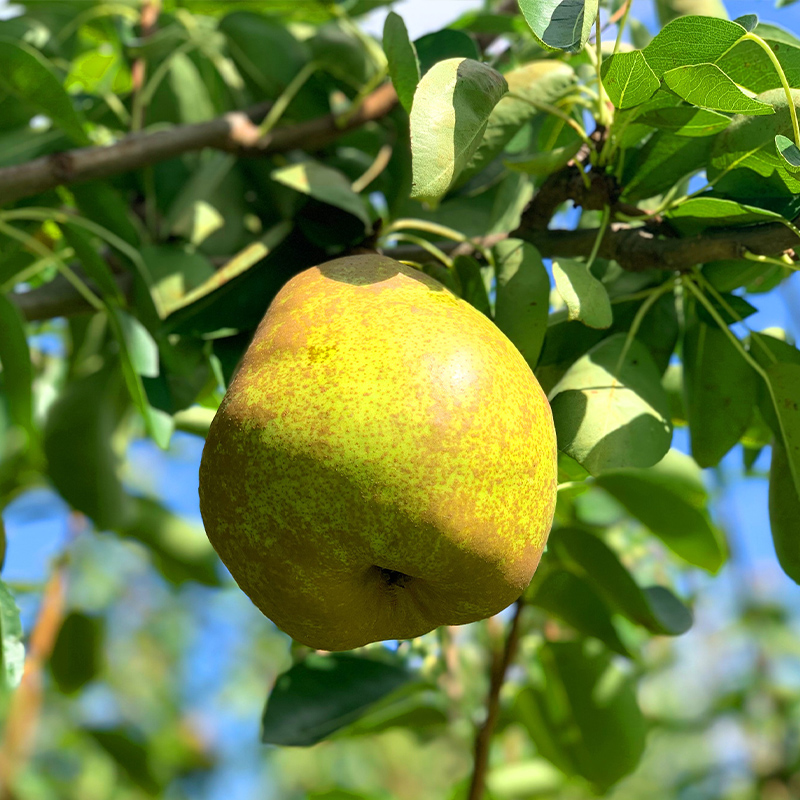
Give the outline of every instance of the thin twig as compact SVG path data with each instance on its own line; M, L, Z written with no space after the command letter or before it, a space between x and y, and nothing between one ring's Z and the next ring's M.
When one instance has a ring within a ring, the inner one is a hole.
M492 737L498 720L500 708L500 694L508 668L515 656L520 636L520 620L524 603L521 598L517 602L502 652L495 651L492 661L485 719L476 734L474 752L474 765L467 800L481 800L484 793L488 769L489 751Z

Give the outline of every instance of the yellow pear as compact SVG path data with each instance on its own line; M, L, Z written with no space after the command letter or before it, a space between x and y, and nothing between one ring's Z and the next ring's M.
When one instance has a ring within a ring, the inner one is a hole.
M465 624L495 614L517 599L531 580L551 527L556 496L556 440L549 404L523 357L490 320L432 278L386 257L370 254L337 259L296 275L277 295L260 324L211 426L200 467L200 503L208 537L239 585L268 618L297 641L320 650L346 650L379 640L415 638L441 625Z

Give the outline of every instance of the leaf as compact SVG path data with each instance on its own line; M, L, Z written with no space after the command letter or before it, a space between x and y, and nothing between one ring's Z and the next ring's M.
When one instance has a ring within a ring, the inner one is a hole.
M88 277L97 285L103 298L109 302L115 302L121 305L125 304L125 298L117 283L107 262L99 254L91 241L82 228L73 224L67 223L60 226L64 238L74 250Z
M234 11L219 21L218 30L225 35L232 58L242 75L267 98L277 98L310 58L307 47L296 39L286 27L270 17L248 11Z
M627 159L623 176L624 190L623 196L626 200L635 201L648 198L667 191L681 179L705 167L709 154L719 137L726 135L725 131L715 138L705 137L698 140L666 132L656 132L643 147L638 150Z
M748 427L758 395L758 376L734 346L725 332L702 322L689 324L684 337L683 357L685 402L690 432L692 456L701 467L715 466L728 451L737 443Z
M272 179L297 191L315 198L324 203L340 208L361 220L367 229L370 225L370 218L364 201L351 187L350 182L342 172L316 161L309 159L296 163L274 169L271 173Z
M659 79L667 72L676 68L689 65L714 64L738 42L747 31L739 24L725 20L699 16L684 16L669 22L654 38L642 52L650 67Z
M609 328L613 321L613 314L609 297L605 286L591 274L586 264L572 259L553 260L552 268L556 287L567 306L569 320L581 320L586 325L593 328L604 329Z
M550 281L538 250L531 244L518 239L507 239L495 245L496 277L495 323L521 353L532 370L537 363L547 328L549 304Z
M0 75L0 87L47 116L71 138L78 145L89 145L89 139L84 131L81 118L73 106L72 100L61 84L50 61L28 44L10 39L0 38L0 61L3 65Z
M794 482L796 491L800 495L800 363L777 362L770 365L766 371L769 388L781 429L786 456Z
M757 309L740 296L731 294L721 294L719 299L712 296L707 299L710 304L728 326L741 321L756 313ZM699 320L711 326L716 326L716 320L710 312L703 306L698 306L697 315Z
M609 652L579 641L575 642L548 642L540 647L537 656L545 676L541 683L523 688L515 698L514 715L526 728L539 753L565 772L580 775L593 784L596 793L603 794L617 781L636 767L644 751L646 730L645 721L637 704L635 690L629 678L616 667Z
M114 529L122 535L143 543L152 555L157 568L167 581L176 585L191 581L210 586L219 586L221 582L217 573L218 559L209 542L202 527L190 523L173 513L151 498L133 497L128 499L125 518Z
M33 395L32 391L33 371L28 343L26 336L24 319L17 306L4 295L0 294L0 362L3 394L7 400L11 421L29 432L33 432Z
M208 259L189 246L166 245L148 245L141 247L140 252L152 280L152 289L167 314L184 305L188 296L209 281L220 280L220 276Z
M654 467L644 470L627 469L606 473L596 478L596 484L609 493L677 555L689 563L715 573L725 561L726 553L724 538L719 530L712 524L706 507L708 496L702 481L701 471L690 457L671 449L667 456Z
M667 86L680 97L693 105L714 110L752 115L760 115L775 114L774 109L768 104L752 98L740 89L719 67L713 64L697 64L677 67L664 73L663 78Z
M750 354L765 372L774 363L800 364L800 350L787 342L776 337L763 333L750 333L748 347ZM769 379L766 383L759 382L760 390L758 404L759 411L765 423L774 436L780 443L783 439L783 432L780 420L776 412L775 404L770 387Z
M719 292L729 292L747 285L761 277L772 268L773 264L765 264L750 260L740 259L742 260L725 260L710 262L703 266L703 275Z
M124 494L117 473L117 458L111 446L112 437L117 425L117 406L119 402L120 383L118 370L105 367L98 371L67 384L49 410L44 431L44 449L48 462L48 474L60 495L75 509L87 515L99 529L113 528L124 516Z
M548 551L553 550L565 565L589 582L611 608L655 634L680 635L690 628L692 623L692 614L668 589L658 586L641 589L614 552L597 536L576 528L564 528L552 533L548 545Z
M50 669L59 691L65 694L74 694L97 676L101 665L101 649L103 637L103 619L74 611L66 616L60 627L49 661Z
M420 75L425 75L436 63L455 58L463 58L480 61L480 53L474 40L467 34L462 31L445 28L445 29L427 34L415 40L413 44L419 57Z
M155 796L160 794L163 787L161 782L155 775L150 765L148 749L139 732L126 727L107 729L92 728L84 730L113 760L134 784L149 794Z
M669 449L672 434L667 397L661 385L659 373L646 347L634 338L625 354L626 334L615 334L602 341L574 363L549 394L560 449L572 457L594 475L609 469L624 467L646 467L657 463Z
M800 518L800 494L794 481L786 450L780 443L774 442L772 448L772 455L769 485L769 513L772 536L776 554L782 569L791 579L800 585L800 530L797 525Z
M758 43L747 40L739 43L731 51L720 58L717 64L734 82L752 91L759 93L783 86L780 77L771 59ZM780 64L790 86L797 86L800 78L800 43L795 40L789 43L776 41L768 36L765 40Z
M780 134L787 136L793 134L788 101L782 89L774 89L758 95L758 99L772 106L776 114L761 120L747 115L736 115L727 129L715 137L707 168L708 179L714 182L716 191L734 198L745 198L793 195L800 193L800 177L790 170L784 159L775 150L775 137ZM792 89L795 106L800 105L800 90Z
M505 160L504 165L510 169L541 177L545 177L567 165L572 158L577 154L583 144L577 136L575 141L570 144L547 151L538 153L521 160Z
M90 181L85 183L77 184L70 186L70 190L74 197L78 208L84 216L110 231L132 246L137 247L140 243L138 232L131 220L131 214L128 204L122 195L107 182L97 181Z
M286 746L310 746L322 740L337 730L362 716L370 706L390 693L413 680L413 675L401 667L348 654L332 653L324 656L311 655L278 677L263 714L261 738L264 743Z
M19 609L13 596L5 582L0 579L0 623L2 667L2 674L3 684L6 689L13 689L18 686L23 675L25 659L25 650L23 642L23 632Z
M748 14L735 18L734 22L740 25L748 32L750 32L754 30L758 23L758 16L755 14Z
M710 228L721 227L736 227L782 221L782 216L768 210L727 199L715 197L697 197L684 201L664 214L679 233L685 236L694 236Z
M403 18L391 10L386 18L383 31L383 47L387 58L389 73L399 99L406 111L410 113L415 89L421 77L420 66L414 44L410 40Z
M531 62L504 74L510 93L501 98L492 110L480 145L457 182L461 184L488 166L504 149L524 124L539 112L536 105L526 101L552 104L565 95L574 84L576 79L574 70L564 62L539 60Z
M470 256L464 255L459 255L454 260L453 266L461 287L461 297L486 316L491 316L489 299L478 262Z
M431 202L436 201L444 195L468 163L480 144L492 110L508 88L504 77L487 65L467 59L451 59L437 63L422 79L416 90L410 118L412 155L412 198Z
M526 595L527 602L539 607L561 620L585 635L597 638L618 654L631 658L632 655L620 638L611 620L611 613L604 601L588 581L570 572L563 570L550 571L541 581L534 581L532 588Z
M703 137L715 134L723 130L730 124L731 118L711 110L689 106L675 106L650 110L636 118L638 122L656 127L661 130L671 132L678 136L691 137Z
M604 60L602 66L602 81L610 99L616 108L623 109L639 105L649 99L659 87L660 81L648 64L640 50L617 53Z
M794 142L785 136L778 134L775 138L775 144L778 154L782 157L785 162L787 169L792 172L800 172L800 150Z
M655 4L658 12L658 18L662 26L679 16L687 14L692 14L727 19L728 17L724 4L721 0L656 0Z
M587 41L598 12L598 0L574 0L567 2L560 0L519 0L519 6L536 39L547 48L565 50L569 52L579 52Z

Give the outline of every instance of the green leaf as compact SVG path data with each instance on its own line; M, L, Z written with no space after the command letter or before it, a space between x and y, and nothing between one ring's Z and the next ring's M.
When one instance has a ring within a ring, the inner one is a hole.
M783 86L780 77L771 59L758 43L747 40L736 45L731 51L720 58L717 64L734 82L752 91L759 93ZM797 86L800 79L800 43L795 40L788 43L780 42L767 37L766 42L781 65L790 86Z
M689 65L714 64L744 36L746 31L741 25L725 20L699 16L683 16L668 23L654 38L642 52L650 67L659 79L667 72L676 68Z
M777 362L770 365L766 371L769 388L781 429L786 456L794 482L796 491L800 494L800 363Z
M677 555L689 563L715 573L725 561L726 551L724 539L720 531L712 524L706 507L708 496L702 481L701 471L690 457L672 449L665 458L654 467L644 470L621 470L604 474L596 479L598 485L613 496L634 517L659 538Z
M118 423L117 414L121 387L118 369L105 367L98 371L67 384L49 410L44 431L44 450L48 460L48 474L60 495L75 509L87 515L99 529L113 528L124 516L124 494L117 472L117 457L111 446L112 437Z
M537 363L547 328L549 305L550 282L539 252L533 245L518 239L507 239L495 245L496 279L495 323L517 348L533 370Z
M740 259L742 260L723 260L706 263L703 267L703 275L719 292L729 292L747 285L758 279L771 270L774 265L770 264L765 264L750 260Z
M149 332L137 318L121 310L115 310L114 314L120 325L124 338L130 363L137 374L147 377L156 377L159 373L159 356L157 344Z
M78 145L89 145L89 139L84 131L81 118L75 109L71 99L56 76L54 67L48 59L35 49L24 42L0 38L0 61L3 65L0 75L0 87L49 117Z
M569 320L579 320L589 327L600 329L609 328L613 321L613 313L609 297L605 286L591 274L586 264L575 260L562 258L552 263L553 275L557 289L566 304Z
M649 99L659 87L660 81L648 64L640 50L617 53L604 60L602 66L602 80L609 97L616 108L623 109L639 105Z
M777 153L775 147L775 137L780 134L787 136L792 136L792 126L787 98L782 89L774 89L758 95L758 99L772 106L776 114L763 119L739 115L735 116L727 129L716 136L707 166L707 178L714 182L716 191L735 198L774 197L800 194L800 177L789 168L782 156ZM800 105L800 90L792 89L795 106Z
M19 609L11 592L5 582L0 579L0 624L2 668L2 674L3 684L6 689L12 689L18 686L23 675L25 658L25 650L23 642L23 632Z
M121 305L125 305L125 298L114 278L113 274L107 262L97 251L85 230L74 224L67 223L59 226L65 239L74 250L88 277L97 285L104 299L108 302L115 302Z
M784 217L771 211L737 202L732 200L714 197L697 197L686 200L664 214L683 236L694 236L710 228L721 227L736 227L782 221Z
M420 75L425 75L436 63L455 58L464 58L480 61L480 53L474 40L467 34L462 31L447 28L442 30L433 32L416 39L413 43L419 58Z
M498 156L527 121L539 113L534 103L554 103L566 94L575 83L576 77L573 69L562 61L540 60L531 62L504 74L510 94L503 97L492 110L481 143L457 182L461 184L485 168Z
M217 573L218 559L200 525L193 525L170 511L153 499L142 497L132 497L127 500L126 516L114 529L122 535L136 540L144 544L152 555L157 568L168 582L179 585L187 581L193 581L210 586L220 586L220 580Z
M85 729L86 733L108 754L134 784L149 794L155 796L159 795L163 788L162 783L156 776L151 768L148 749L141 735L134 729L123 727L108 729Z
M715 64L696 64L677 67L664 73L663 78L667 86L680 97L693 105L719 111L752 115L766 115L775 113L773 108L768 104L752 98L743 91Z
M658 586L641 589L614 552L600 538L583 530L570 528L557 530L549 539L548 551L552 550L567 567L589 582L611 608L656 634L680 635L690 628L692 623L692 613L666 588Z
M415 90L421 76L419 61L414 44L410 41L404 21L399 15L392 11L386 17L383 32L383 47L387 58L389 73L399 99L406 111L410 113Z
M797 528L800 517L800 494L793 479L791 468L786 450L780 443L774 442L772 449L769 489L769 513L772 536L777 558L783 570L791 579L800 585L800 533Z
M589 37L598 12L598 0L582 0L566 3L561 0L519 0L520 9L537 40L547 48L565 50L569 52L577 52L581 50Z
M720 136L724 136L726 131L714 138L706 137L697 140L666 132L656 132L644 145L626 160L623 177L624 191L623 197L632 202L650 197L668 191L681 179L705 167L712 148Z
M74 694L97 676L101 666L101 651L103 636L103 619L74 611L66 616L58 633L49 662L50 669L59 691L65 694Z
M481 142L492 110L508 88L504 77L487 65L467 59L451 59L437 63L422 79L416 91L410 117L412 152L412 198L434 202L443 196L469 162Z
M348 654L331 653L325 656L311 655L278 677L263 714L261 739L264 743L288 746L310 746L322 740L337 730L362 716L371 705L412 680L413 675L401 667Z
M271 173L272 179L297 191L315 198L324 203L340 208L361 220L367 229L370 225L370 218L365 203L359 195L352 190L350 182L343 173L319 162L310 159L274 169Z
M152 280L152 290L158 297L161 305L168 314L185 304L187 297L192 296L195 291L209 281L221 281L222 277L214 268L208 259L189 246L166 245L146 245L139 250Z
M755 14L748 14L735 18L734 22L740 25L748 32L750 32L754 30L758 23L758 16Z
M12 422L30 432L33 428L33 398L32 389L33 371L25 329L25 322L17 306L4 295L0 294L0 362L3 393L7 401Z
M616 782L636 768L645 747L646 723L637 704L635 689L630 679L613 662L610 652L592 646L592 642L548 642L539 648L537 660L541 665L545 677L540 683L523 688L514 700L515 716L527 729L539 753L565 772L580 775L593 784L596 793L603 794Z
M96 181L72 185L70 190L74 197L78 208L84 217L89 219L115 234L129 244L135 247L139 245L140 241L138 232L131 219L131 212L128 204L123 196L107 182Z
M741 296L730 294L721 294L719 299L713 296L706 299L728 326L741 321L756 313L759 311ZM702 305L697 307L697 315L699 320L711 326L716 326L716 318Z
M564 570L556 570L547 573L543 580L533 582L531 591L526 594L526 601L543 609L585 635L597 638L616 653L630 658L633 656L621 640L611 620L611 612L602 598L584 578Z
M694 321L686 330L683 351L685 401L690 433L692 456L701 467L715 466L728 451L737 443L748 427L758 395L758 376L732 343L726 333L717 327Z
M505 160L504 164L507 168L534 176L545 177L567 165L572 158L577 154L581 147L582 143L578 137L572 143L543 152L538 153L521 160Z
M675 106L650 110L637 117L637 122L656 127L661 130L671 132L678 136L691 137L703 137L715 134L723 130L730 124L731 118L711 110L689 106Z
M792 140L785 136L778 134L775 138L775 144L778 154L782 157L786 164L786 168L792 172L800 172L800 149Z
M774 363L800 364L800 350L787 342L776 337L762 333L753 333L748 337L749 353L765 372ZM779 442L784 438L780 420L776 412L775 402L770 389L769 379L766 383L759 382L760 393L758 403L759 410L768 428Z
M661 385L659 371L646 347L634 339L625 353L626 334L615 334L602 341L574 363L550 393L559 449L567 453L594 475L609 469L624 467L646 467L657 463L669 449L672 434L667 397Z
M234 11L220 21L218 28L225 36L231 56L242 75L267 98L277 98L309 59L310 55L306 46L298 41L285 26L267 16L247 11Z
M454 260L453 266L461 287L461 297L487 316L491 316L489 299L478 262L470 256L464 255L459 255Z

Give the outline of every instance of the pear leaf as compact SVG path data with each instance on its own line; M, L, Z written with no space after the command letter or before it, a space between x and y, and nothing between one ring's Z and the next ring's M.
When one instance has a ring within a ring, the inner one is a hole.
M420 66L416 48L409 38L406 26L402 18L391 10L386 18L383 31L383 47L387 58L389 73L401 104L410 114L415 89L420 79Z
M619 109L624 109L639 105L648 100L656 91L659 87L660 81L648 64L641 51L636 50L625 53L617 53L604 60L602 66L602 77L603 85L615 107Z
M563 0L519 0L519 6L536 39L546 48L564 50L570 52L580 52L589 36L598 12L599 0L581 0L577 2L563 2Z
M601 329L609 328L614 320L610 300L605 286L591 274L586 264L572 259L560 259L552 264L553 274L556 286L567 306L569 320L579 320L589 327Z
M800 172L800 150L794 142L782 134L778 134L775 138L775 144L778 154L784 159L786 168L792 172Z
M694 64L677 67L664 73L663 78L667 86L680 97L693 105L713 110L752 115L770 115L776 112L769 104L751 97L740 88L715 64Z
M783 570L791 579L800 585L800 530L797 523L800 518L800 493L793 479L791 467L786 449L776 441L772 448L772 457L769 484L769 509L770 523L774 546L778 560Z
M0 294L0 362L3 393L7 399L10 415L13 422L29 431L33 430L33 400L32 389L33 371L23 318L17 306L4 295Z

